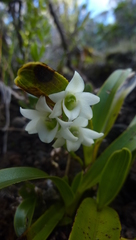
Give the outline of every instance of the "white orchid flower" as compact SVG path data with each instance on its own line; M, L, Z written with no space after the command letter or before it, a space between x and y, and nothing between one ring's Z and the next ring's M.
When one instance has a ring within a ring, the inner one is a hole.
M80 75L76 72L75 73L72 79L69 83L64 91L52 94L49 95L49 97L52 101L56 103L52 112L50 115L50 117L54 118L59 116L62 114L62 110L63 111L70 121L75 119L79 116L81 116L88 119L91 119L93 115L92 110L90 106L95 104L99 102L100 100L101 99L97 96L91 93L87 92L83 92L84 88L84 82Z
M55 137L58 130L59 125L57 119L50 118L49 116L52 112L52 111L47 104L44 96L40 96L40 97L36 105L36 110L22 109L21 107L20 110L21 114L25 117L31 120L27 125L25 129L30 134L38 133L39 137L42 142L50 143Z
M57 148L62 146L65 144L66 144L67 150L70 151L77 151L82 143L83 145L88 146L89 146L93 144L95 139L99 138L103 136L103 133L99 133L95 131L85 128L87 126L88 122L88 120L82 117L79 117L72 122L71 121L68 127L65 126L65 123L63 126L63 121L59 120L60 126L61 124L61 128L59 131L56 136L57 138L57 139L53 145L54 148Z

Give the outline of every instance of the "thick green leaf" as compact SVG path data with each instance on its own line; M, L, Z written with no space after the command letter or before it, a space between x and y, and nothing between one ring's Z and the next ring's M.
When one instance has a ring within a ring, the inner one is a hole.
M106 127L106 131L103 132L106 134L107 134L113 125L120 111L124 101L127 96L136 86L136 77L135 73L131 73L133 74L130 74L127 78L125 82L123 82L123 85L121 85L117 92L116 93L116 94L113 100L112 105L109 110L110 110L109 112L109 116L107 120Z
M120 232L121 228L119 218L117 214L112 208L106 207L99 211L97 209L96 201L90 198L86 198L81 204L77 212L71 234L70 235L69 240L97 240L97 239L104 240L110 239L111 240L119 240L120 238Z
M65 205L67 206L73 201L74 197L73 191L72 190L68 184L62 179L58 177L55 177L47 175L46 173L41 170L35 168L27 167L16 167L12 168L9 168L0 170L0 189L11 185L17 183L24 181L36 179L46 178L47 179L51 179L54 183L58 189L62 198L63 198Z
M51 102L51 100L49 100L48 95L53 93L58 92L65 90L65 89L68 84L68 80L60 74L51 68L47 65L43 63L37 62L29 62L21 67L18 72L18 75L15 80L15 84L21 88L25 91L37 97L39 97L42 95L46 96L47 97L47 101L50 105L54 103Z
M131 162L131 152L127 149L124 148L124 149L114 152L110 158L109 158L107 163L103 171L99 182L99 186L97 194L97 201L98 209L102 209L102 208L110 203L116 196L122 187L127 176L130 168Z
M17 183L24 181L36 179L44 178L48 177L48 174L47 174L41 170L35 168L27 167L11 167L13 168L9 168L1 169L0 172L0 189L11 185Z
M14 222L14 228L17 236L21 236L31 224L32 219L36 203L36 198L32 197L30 198L28 198L23 201L22 202L17 208L16 213L15 211Z
M99 132L103 132L104 134L103 139L106 136L112 127L120 111L122 105L126 97L133 89L136 85L136 76L134 72L133 72L129 69L125 70L118 70L113 73L102 86L98 95L100 98L100 102L93 107L93 117L92 121L94 130L98 131ZM90 147L84 147L84 154L86 166L95 161L98 151L100 145L102 141L102 137L101 139L96 140L94 145ZM102 109L102 113L101 115L101 111Z
M82 182L80 186L80 190L81 192L92 187L93 186L99 181L101 174L109 158L114 152L123 148L128 148L131 152L135 151L136 147L136 128L135 117L133 121L133 124L128 127L126 131L125 131L108 147L106 149L98 158L94 163L90 169L88 169L88 170L83 177L83 178Z
M136 115L131 122L129 126L129 128L135 125L136 125Z
M25 235L27 236L27 240L46 240L47 238L59 222L62 218L64 214L64 208L62 204L58 204L58 203L49 208L33 225L29 228Z
M135 87L135 84L136 80L134 76L134 73L131 72L131 68L126 70L117 70L110 75L110 76L101 88L99 93L97 94L100 98L100 103L94 106L93 109L93 125L95 130L99 132L104 132L106 136L109 131L113 125L122 105L123 102L128 93Z

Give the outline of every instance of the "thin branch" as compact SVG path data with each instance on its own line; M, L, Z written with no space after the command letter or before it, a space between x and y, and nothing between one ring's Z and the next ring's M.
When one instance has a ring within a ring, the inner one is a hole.
M17 36L19 44L20 51L22 54L24 60L25 56L23 49L23 43L22 38L20 32L21 26L21 22L20 18L21 14L22 3L21 0L15 0L15 1L13 0L13 1L9 3L9 11L11 14L13 19L13 23ZM17 2L19 7L18 10L18 21L16 24L15 9L15 5Z
M61 39L62 45L63 48L67 55L67 66L68 66L70 70L74 71L74 69L71 63L71 59L70 54L68 49L68 45L63 31L60 23L56 13L55 12L53 8L53 3L52 5L51 1L49 1L49 9L50 13L53 18L54 22L55 23Z

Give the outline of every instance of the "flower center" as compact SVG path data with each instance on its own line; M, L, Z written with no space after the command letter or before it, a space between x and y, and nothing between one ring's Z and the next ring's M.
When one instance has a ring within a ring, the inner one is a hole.
M71 126L70 131L74 136L78 138L79 136L79 131L77 127L72 127Z
M65 98L65 105L67 109L71 111L72 110L75 108L76 104L76 97L74 95L70 94L68 94Z
M48 117L45 119L45 124L48 129L51 130L55 128L56 127L57 121L54 117L54 119L52 119Z

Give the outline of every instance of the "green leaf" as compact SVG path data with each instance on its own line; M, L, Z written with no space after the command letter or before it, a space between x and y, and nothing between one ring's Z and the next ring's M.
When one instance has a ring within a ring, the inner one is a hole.
M36 197L35 185L29 182L25 182L23 186L19 189L19 193L22 197L24 199L32 197Z
M111 74L110 76L107 80L102 86L98 95L100 98L100 102L94 106L93 107L93 120L92 118L93 129L98 132L103 132L104 134L103 138L96 140L94 145L90 147L84 147L84 153L86 152L88 153L83 155L85 155L85 160L86 166L95 161L102 139L106 137L113 125L120 111L122 105L126 97L133 89L136 85L136 76L134 72L131 72L131 68L126 70L118 70ZM92 160L91 158L87 156L91 156ZM101 108L102 110L102 115L101 112Z
M40 50L39 53L39 59L41 59L41 58L45 52L45 47L46 46L42 45L39 50Z
M35 106L38 100L38 98L32 95L28 95L27 102L26 102L23 100L19 100L19 105L23 108L35 108Z
M85 169L88 165L89 165L93 163L94 161L94 156L93 155L94 151L94 147L95 149L97 144L98 146L99 142L97 141L95 141L93 145L89 146L87 146L83 145L84 160ZM100 142L102 141L100 140L99 140Z
M125 98L132 90L135 86L136 79L134 73L130 71L132 70L130 69L126 69L128 70L117 70L110 75L110 76L101 88L99 93L97 94L100 98L100 103L94 106L93 109L93 115L94 115L92 120L93 122L94 131L103 132L106 136L109 131L113 125L117 117L122 105ZM102 115L101 113L100 115L101 111L102 109Z
M34 61L36 61L40 60L39 57L38 50L38 46L36 42L34 42L33 44L32 42L30 49L31 55Z
M26 233L27 239L28 240L42 240L42 239L46 240L47 238L59 222L62 218L64 214L64 206L62 204L58 204L58 203L49 208L34 224L30 227Z
M83 19L80 26L77 28L77 32L82 31L84 28L85 24L89 18L90 16L90 12L88 12Z
M79 187L83 177L83 172L79 172L78 175L77 173L73 180L71 187L74 193L76 193Z
M93 91L93 85L90 83L86 83L85 85L84 92L88 92L92 93Z
M14 228L17 236L21 236L31 224L32 218L33 216L36 203L36 198L32 197L30 198L28 198L21 202L21 203L17 208L16 213L15 211L14 222Z
M136 125L136 116L135 116L129 125L129 128L135 125Z
M9 168L0 170L0 189L11 185L17 183L24 181L38 179L44 178L47 179L51 179L54 183L58 189L63 200L66 206L67 206L73 201L74 197L73 191L72 190L68 184L62 179L58 177L55 177L47 175L46 173L41 170L35 168L27 167L15 167L13 168Z
M122 149L122 150L114 152L110 158L109 158L107 163L103 171L99 182L99 186L97 194L97 202L98 208L99 210L110 203L116 196L119 192L122 187L127 176L130 168L131 162L131 152L127 149Z
M68 216L69 215L64 215L64 216L59 223L59 226L63 226L72 224L73 222L73 218Z
M79 161L80 167L81 165L82 169L84 164L82 159L77 155L76 154L75 152L70 152L70 154L74 160L76 160L78 163Z
M133 150L134 152L136 148L136 126L135 117L134 120L131 122L134 124L130 124L126 131L125 131L111 144L106 149L97 159L91 167L85 174L83 177L82 183L81 183L80 187L80 191L83 191L90 188L99 182L100 177L103 170L109 158L114 152L115 151L120 150L123 148L128 148L133 154Z
M81 204L77 212L71 234L70 235L69 240L77 240L75 239L82 240L95 240L99 239L106 240L108 239L113 240L119 240L120 238L120 234L121 228L119 218L117 214L112 208L106 207L99 211L97 209L96 201L90 198L86 198Z
M48 95L54 93L59 92L65 90L65 89L68 84L68 80L56 71L51 68L47 65L43 63L37 62L29 62L21 67L19 70L17 75L18 75L14 81L16 85L23 89L25 91L37 97L39 97L42 95L46 96L47 98L47 102L51 105L53 105L52 101L48 98Z

